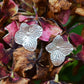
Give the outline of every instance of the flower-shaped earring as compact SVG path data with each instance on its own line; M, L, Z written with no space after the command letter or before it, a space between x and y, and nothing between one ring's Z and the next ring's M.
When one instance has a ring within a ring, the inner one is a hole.
M41 36L43 31L42 27L37 24L27 25L29 24L23 23L20 25L20 30L16 32L15 37L15 42L19 44L23 45L24 48L30 51L34 51L36 49L37 45L37 39Z
M52 42L46 46L46 50L50 53L50 58L54 66L58 66L64 62L66 56L70 54L73 50L73 48L72 44L71 44L68 42L63 40L62 36L58 35L54 38L53 42Z

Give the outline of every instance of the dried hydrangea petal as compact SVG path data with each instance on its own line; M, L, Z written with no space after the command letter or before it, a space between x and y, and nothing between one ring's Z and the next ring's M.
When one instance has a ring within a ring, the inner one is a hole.
M70 38L72 42L76 47L82 44L83 43L83 39L82 36L79 35L75 33L71 33L70 36Z
M27 35L24 39L24 40L23 44L22 44L24 48L30 51L34 51L36 49L37 45L37 39L31 38L33 37L27 37Z
M11 44L13 40L13 38L14 38L16 33L19 29L19 27L18 27L16 22L14 20L13 22L9 24L9 25L5 27L6 28L4 29L8 31L8 35L7 33L3 38L4 41L11 46Z
M54 66L58 66L63 63L65 59L65 55L61 52L58 50L56 50L52 53L51 53L50 57L52 62Z
M61 33L62 33L62 29L55 24L52 24L52 21L48 20L45 19L45 18L41 18L39 19L41 24L43 28L43 32L41 37L39 38L40 40L48 42L49 41L51 36L56 36Z
M17 14L18 10L18 5L12 0L3 0L2 4L1 5L1 12L3 12L7 18L7 16L13 16L16 14Z

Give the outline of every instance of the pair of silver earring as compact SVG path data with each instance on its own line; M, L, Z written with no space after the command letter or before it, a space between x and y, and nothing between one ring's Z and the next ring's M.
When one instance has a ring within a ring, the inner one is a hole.
M27 25L29 24L23 23L20 25L20 27L19 31L16 32L15 37L15 41L16 43L21 45L26 49L30 51L35 51L35 50L37 46L37 39L42 35L43 29L42 27L37 24ZM58 66L64 62L66 56L70 54L73 50L73 48L72 44L70 44L69 40L68 42L63 40L62 36L58 35L57 35L51 43L46 46L46 50L50 53L50 58L54 66Z

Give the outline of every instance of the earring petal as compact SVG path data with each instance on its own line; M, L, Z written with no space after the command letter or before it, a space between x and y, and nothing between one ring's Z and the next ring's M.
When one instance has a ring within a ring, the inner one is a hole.
M34 51L36 49L37 45L37 39L41 36L43 31L42 27L37 24L27 25L29 24L23 23L20 25L20 30L16 32L15 38L15 42L19 44L23 45L24 48L30 51Z
M50 57L52 62L54 66L58 66L64 62L65 58L65 56L69 55L73 50L73 48L72 43L71 45L68 41L64 41L62 37L63 36L57 35L59 36L56 36L52 42L46 46L46 50L51 54Z
M37 39L35 39L31 37L26 37L24 40L23 44L22 44L24 48L30 51L34 51L36 49L37 45Z
M73 46L68 42L65 42L65 44L64 42L62 46L61 44L60 51L66 55L66 56L70 54L73 50Z
M26 23L22 23L20 26L20 31L28 31L29 27L30 26Z
M30 25L29 31L31 34L31 36L37 39L38 38L42 35L43 31L42 27L36 24L31 24L33 25Z
M61 37L63 36L58 35L54 38L53 42L54 44L60 47L64 42L63 38Z
M46 50L51 53L55 50L55 45L52 43L51 43L46 46Z
M50 57L52 62L54 66L58 66L62 64L63 63L65 59L65 55L61 52L59 50L55 50L55 51L51 53Z
M15 38L15 42L19 44L22 44L23 43L23 39L21 39L25 37L25 34L22 32L18 31L17 33L16 31Z

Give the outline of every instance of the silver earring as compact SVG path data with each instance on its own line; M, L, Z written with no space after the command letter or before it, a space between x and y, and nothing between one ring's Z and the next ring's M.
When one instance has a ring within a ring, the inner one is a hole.
M52 62L54 66L58 66L64 62L66 56L70 54L73 50L73 48L72 44L70 44L69 40L68 42L63 40L62 36L58 35L57 35L51 43L46 46L46 50L50 53L50 57L51 61Z
M16 32L15 37L15 41L16 43L21 45L26 49L30 51L34 51L36 49L37 45L37 39L41 36L43 31L42 27L37 24L27 25L29 24L23 23L20 25L20 30Z

